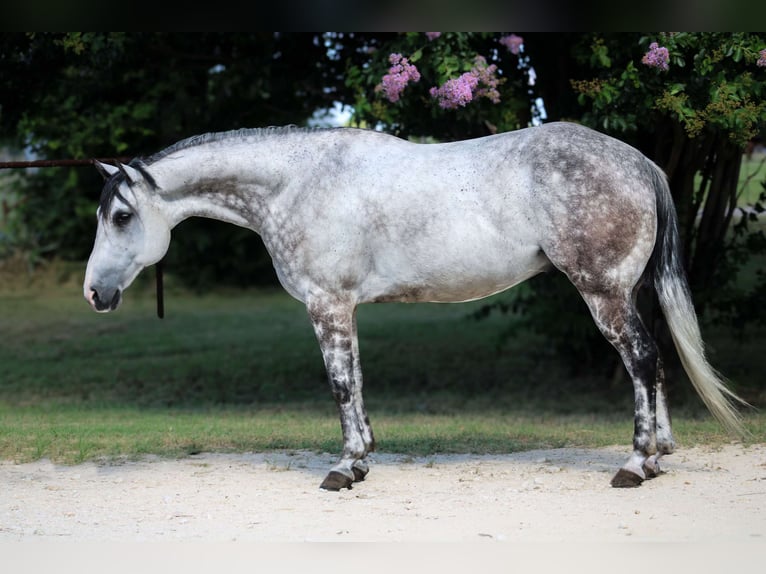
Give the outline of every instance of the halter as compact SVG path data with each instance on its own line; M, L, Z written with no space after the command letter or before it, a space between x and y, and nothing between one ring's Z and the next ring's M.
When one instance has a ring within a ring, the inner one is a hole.
M163 275L163 271L164 258L156 263L155 267L156 285L157 313L159 319L164 319L164 298Z

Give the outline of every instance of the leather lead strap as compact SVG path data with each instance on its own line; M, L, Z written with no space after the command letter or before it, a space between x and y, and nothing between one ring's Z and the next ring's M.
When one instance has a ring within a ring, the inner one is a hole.
M155 265L156 281L157 314L160 319L164 318L164 299L163 276L163 264L164 260L161 260Z

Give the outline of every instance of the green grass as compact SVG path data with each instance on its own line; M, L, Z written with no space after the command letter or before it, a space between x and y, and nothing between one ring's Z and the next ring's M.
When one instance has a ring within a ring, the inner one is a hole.
M45 458L65 464L156 455L167 457L181 457L201 452L262 452L272 450L304 450L339 453L342 448L337 417L331 410L312 405L291 405L284 409L263 407L242 409L229 408L194 411L187 410L120 408L112 407L84 409L68 406L18 408L2 405L0 409L0 459L24 462ZM604 414L576 415L527 414L469 410L454 414L394 413L384 410L371 416L380 451L423 456L446 453L509 453L539 448L594 447L622 444L629 450L632 424L627 416L619 418ZM682 417L675 422L676 437L681 445L702 444L716 446L731 441L713 421ZM766 416L748 416L748 425L754 436L747 442L763 442L766 435Z
M168 292L166 320L160 321L154 317L154 302L149 291L129 291L123 307L117 313L102 315L91 312L76 287L63 290L0 295L0 313L4 343L0 348L0 399L15 404L129 405L147 407L240 406L330 400L320 351L303 306L279 290L244 292L234 291L199 297ZM423 411L443 407L453 389L460 389L460 403L492 404L509 390L529 394L529 399L556 403L571 391L564 388L549 395L529 390L529 381L554 385L562 374L552 365L540 361L533 348L541 343L531 336L499 343L510 318L498 315L478 322L468 316L478 305L371 305L360 307L358 319L368 402L395 403L396 408Z
M116 314L94 314L81 297L77 270L67 280L67 273L53 273L62 284L34 281L0 292L0 458L24 461L45 457L67 464L104 457L180 456L199 451L237 452L288 449L340 452L340 430L318 347L303 306L279 290L222 292L198 297L171 287L167 295L165 321L156 320L148 277L128 292L124 305ZM597 378L572 378L546 348L544 337L522 332L508 339L501 336L516 319L497 314L478 322L469 315L484 302L455 305L367 305L359 309L360 344L365 375L365 398L380 450L422 455L444 452L510 452L535 448L624 444L629 449L632 426L632 392L628 381L612 386ZM724 334L713 334L711 352L715 365L735 379L761 389L760 340L735 342ZM721 444L729 439L694 400L688 400L688 383L682 381L671 400L677 437L681 443ZM766 417L755 412L747 418L755 442L766 442Z

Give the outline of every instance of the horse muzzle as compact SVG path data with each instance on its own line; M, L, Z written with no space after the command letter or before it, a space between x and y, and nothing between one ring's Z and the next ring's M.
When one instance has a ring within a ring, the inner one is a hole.
M95 288L91 287L89 296L86 298L94 309L98 312L106 312L115 310L119 305L121 301L121 291L118 289L112 293L102 290L100 291Z

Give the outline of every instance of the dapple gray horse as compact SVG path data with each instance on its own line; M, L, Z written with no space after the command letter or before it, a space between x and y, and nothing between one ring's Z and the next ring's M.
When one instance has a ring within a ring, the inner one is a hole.
M611 481L617 487L636 486L659 472L658 458L675 450L657 346L636 312L635 295L643 278L651 278L686 372L712 414L731 431L743 431L736 405L740 400L708 364L680 258L676 215L663 172L637 150L617 140L576 124L553 123L455 143L419 144L374 131L346 128L319 130L269 128L207 134L183 140L150 157L115 166L97 164L107 180L100 199L97 234L84 281L84 296L97 311L113 311L138 272L165 256L174 226L192 216L212 218L248 228L261 235L284 289L305 304L319 343L342 426L343 453L320 486L335 491L363 479L369 470L364 458L376 445L363 401L355 309L366 302L461 302L493 295L553 266L567 275L585 300L599 329L618 351L633 382L635 401L633 453Z

